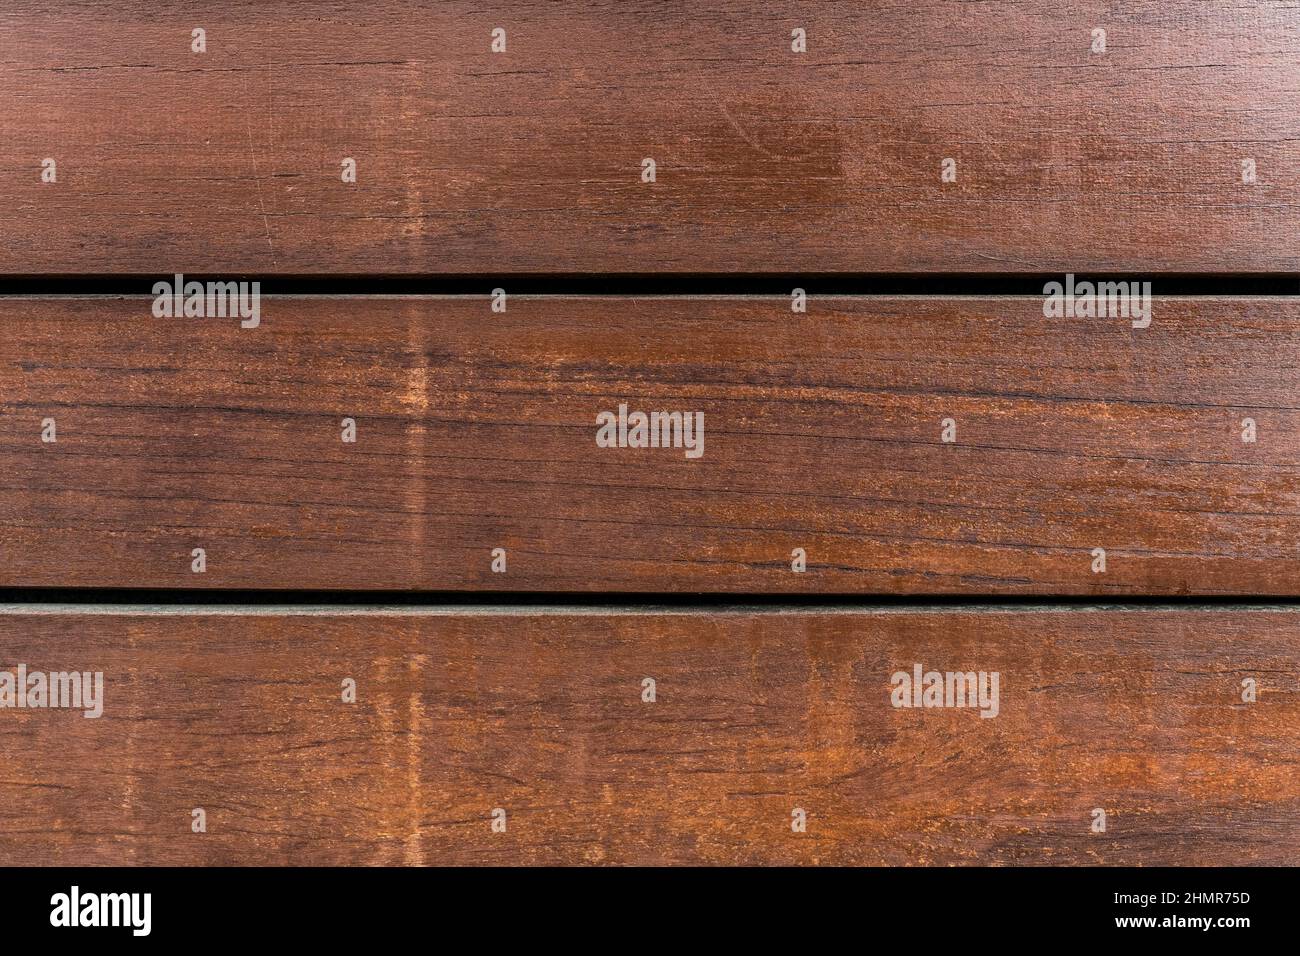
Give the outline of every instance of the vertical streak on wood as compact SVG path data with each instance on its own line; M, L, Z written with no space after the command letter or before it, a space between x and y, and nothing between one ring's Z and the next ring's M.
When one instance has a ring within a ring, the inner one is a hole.
M259 149L254 140L253 131L250 115L252 107L252 98L247 79L244 86L245 98L245 124L248 142L248 158L251 165L254 183L254 192L265 233L266 242L273 267L278 265L272 237L272 233L264 199L261 174L257 157Z
M382 769L380 780L392 780L396 775L396 758L394 752L394 739L396 731L392 701L387 691L389 684L389 659L381 654L374 661L375 668L373 677L376 720L382 742L381 755ZM397 812L390 810L392 817L384 821L385 829L390 835L389 846L385 847L378 862L382 865L398 865L401 861L393 855L397 849L395 830L401 825Z
M409 830L405 843L404 864L421 866L425 862L422 850L421 833L423 805L423 794L421 784L421 760L422 728L425 717L421 696L423 666L427 661L427 655L413 653L408 660L409 677L412 690L409 697L407 748L407 775Z
M404 403L411 417L406 430L407 471L405 504L410 514L408 525L408 560L414 586L427 586L431 583L425 580L426 529L427 521L427 483L426 444L427 435L424 417L428 409L428 384L429 370L422 337L423 327L419 310L413 308L408 311L408 343L411 357Z
M427 88L422 64L414 63L403 67L404 76L398 92L399 102L399 114L395 126L400 141L404 142L418 139L421 127L431 121L426 105L429 101L430 92ZM403 223L401 232L405 239L414 239L423 245L426 240L425 202L423 183L416 177L408 177L402 186L403 193L402 210Z
M123 765L124 783L123 787L122 810L123 829L134 833L138 832L135 815L136 789L139 763L136 758L136 741L141 722L135 718L126 722L125 759ZM137 629L129 625L126 629L126 642L131 660L137 659ZM124 865L135 865L138 861L138 851L139 841L132 839L126 849L127 857ZM137 690L136 699L139 699L138 687L139 675L133 673L130 678L131 687ZM108 702L101 701L106 707Z
M789 804L824 816L839 815L853 811L845 807L832 780L853 778L863 765L859 741L859 723L863 718L862 708L844 696L843 688L855 682L854 666L863 653L860 647L812 626L802 642L808 675L804 705L804 724L806 728L804 764L805 793L789 787L789 782L776 778L765 784L765 790L788 790ZM803 861L815 864L822 862L816 841L807 841L809 846Z

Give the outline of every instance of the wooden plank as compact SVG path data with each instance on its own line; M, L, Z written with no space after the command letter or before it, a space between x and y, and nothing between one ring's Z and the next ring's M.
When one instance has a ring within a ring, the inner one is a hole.
M346 12L322 0L286 6L238 0L205 10L98 0L48 10L10 3L0 17L0 273L278 273L1078 271L1300 271L1300 82L1300 27L1291 0L1147 0L1123 4L893 2L865 5L729 0L708 4L511 3L485 11L479 4L376 1ZM807 52L792 53L793 29L807 30ZM491 52L493 28L506 29L506 52ZM55 159L57 182L41 182L44 158ZM191 52L194 28L205 29L206 53ZM642 183L643 159L657 162L655 183ZM956 182L941 181L943 159L956 161ZM344 183L341 163L356 160L356 183ZM1092 53L1096 28L1106 30L1106 53ZM1243 183L1243 160L1254 160L1255 183Z
M0 614L0 669L103 673L102 715L94 720L67 709L0 709L0 860L7 864L552 864L556 863L1089 864L1296 864L1300 853L1300 611L1285 610L936 610L686 613L551 610L322 613L184 610L31 613L30 605ZM992 703L992 673L999 674L996 707L894 707L894 674L981 670ZM341 702L344 679L356 680L356 703ZM206 811L206 833L191 832L195 808ZM1256 680L1255 702L1242 702L1245 679ZM806 832L792 829L793 810L805 810ZM505 810L505 833L490 826L496 808ZM1095 809L1105 810L1105 832L1092 832ZM642 700L646 677L655 680L655 701Z
M264 298L259 327L244 330L237 319L153 319L148 298L42 298L0 300L0 586L952 593L1297 593L1300 588L1300 302L1290 298L1155 299L1151 327L1135 330L1127 319L1044 319L1041 299L817 299L800 315L783 299L588 299L511 297L495 315L487 298L301 298ZM678 448L598 447L597 416L619 408L704 414L703 456ZM807 572L791 571L795 548L807 552ZM343 419L356 420L356 443L343 443ZM193 573L192 549L205 549L206 571ZM495 548L506 550L505 573L492 571ZM1256 422L1256 442L1242 441L1246 418ZM1094 571L1094 548L1106 550L1105 572ZM43 442L45 419L55 420L55 443ZM943 442L945 418L956 424L955 443Z

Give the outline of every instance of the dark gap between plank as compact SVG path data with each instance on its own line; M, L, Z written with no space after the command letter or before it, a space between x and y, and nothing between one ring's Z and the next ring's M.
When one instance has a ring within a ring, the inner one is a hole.
M557 605L611 609L637 607L689 608L704 611L747 607L818 608L830 605L868 609L883 607L916 608L969 607L1005 608L1086 607L1239 608L1293 607L1300 598L1281 595L1073 595L1069 596L985 594L883 595L842 593L788 594L761 592L694 593L690 592L581 592L345 590L293 590L113 588L22 588L0 587L0 604L194 605L301 606L340 605L363 607L413 606L496 607L552 607Z

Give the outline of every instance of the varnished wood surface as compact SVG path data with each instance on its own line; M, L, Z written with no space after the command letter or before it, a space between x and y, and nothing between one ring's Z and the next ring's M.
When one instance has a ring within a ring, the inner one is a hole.
M492 313L488 298L264 298L260 327L241 330L237 319L153 319L148 298L0 300L0 586L920 593L1297 593L1300 588L1300 307L1294 299L1155 299L1151 327L1134 330L1126 319L1044 319L1041 299L810 299L808 314L792 314L788 299L509 298L506 313ZM691 461L681 449L598 448L596 415L619 407L704 413L704 456ZM356 419L357 443L341 442L343 418ZM506 549L506 573L492 572L492 549ZM192 572L192 549L205 549L206 572ZM791 571L794 549L807 552L807 572ZM1242 442L1243 419L1256 421L1256 443ZM45 419L56 420L56 443L41 442ZM1093 572L1095 547L1106 550L1105 573ZM947 418L956 422L956 443L941 441Z
M717 3L438 3L155 3L96 0L47 8L7 3L0 19L0 273L260 273L771 272L1300 271L1300 81L1300 16L1291 0L1092 2L814 4L741 0ZM191 53L191 30L206 29L206 53ZM791 52L793 29L807 30L807 53ZM491 53L493 28L506 29L506 52ZM57 182L40 181L44 158L57 161ZM341 181L343 159L357 161L356 183ZM943 159L956 160L957 181L941 182ZM641 182L644 158L657 162L655 183ZM1096 28L1106 30L1106 53L1092 53ZM1245 159L1255 161L1256 183L1242 183Z
M0 617L0 667L103 672L104 715L94 720L66 710L0 710L0 862L14 864L445 864L449 863L1296 864L1300 856L1300 613L1286 610L934 610L675 613L544 610L431 613L212 613L189 611L33 614L9 607ZM891 706L891 675L915 666L1000 673L998 716L984 719L976 709L904 709ZM341 702L342 680L356 680L357 702ZM206 811L206 833L191 832L195 808ZM805 810L807 832L792 831L792 810ZM1256 702L1241 701L1244 679L1256 680ZM506 832L493 833L491 814L505 809ZM1093 832L1094 809L1106 811L1106 832ZM641 699L646 677L656 680L654 703Z

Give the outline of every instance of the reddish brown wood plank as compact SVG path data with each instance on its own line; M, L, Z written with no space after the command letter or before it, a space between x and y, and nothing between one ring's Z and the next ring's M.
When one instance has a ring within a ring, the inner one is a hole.
M1291 0L1095 2L813 4L751 0L653 5L514 2L485 11L480 4L377 1L358 7L325 3L132 4L101 0L46 9L11 3L0 15L0 273L223 272L310 273L427 273L623 271L1300 271L1300 19ZM193 28L206 29L206 53L191 53ZM807 30L807 52L791 52L794 28ZM493 28L506 29L506 52L491 52ZM655 183L642 183L642 159L657 161ZM1094 29L1107 30L1106 53L1092 53ZM343 159L357 161L356 183L342 182ZM941 182L943 159L956 161L957 181ZM45 158L55 159L57 182L41 182ZM1255 161L1256 182L1243 183L1243 160Z
M509 298L506 313L491 313L488 298L264 298L260 327L242 330L237 319L153 319L148 299L7 299L0 302L0 584L10 586L862 592L1214 593L1296 594L1300 589L1300 302L1289 299L1155 299L1151 327L1135 330L1126 319L1044 319L1041 299L815 299L801 316L783 299L627 299ZM597 414L628 408L704 414L705 450L597 447ZM357 443L342 442L343 418L356 419ZM506 549L506 573L492 572L492 549ZM192 572L192 549L206 550L206 572ZM806 550L807 572L791 571L794 549ZM1093 548L1106 549L1105 573L1093 572ZM1244 419L1256 422L1256 443L1242 442ZM43 443L43 421L53 418L57 442ZM956 443L942 442L945 418L956 423Z
M103 716L51 709L0 709L0 861L9 864L677 863L1294 864L1300 861L1300 614L1293 610L918 610L718 614L592 611L306 614L133 612L32 614L12 607L0 616L0 670L102 672ZM996 718L970 708L894 708L893 674L924 669L999 673ZM341 702L343 679L356 680L357 702ZM206 833L191 832L195 808L206 811ZM794 809L806 811L806 833L791 828ZM505 809L506 831L493 833L491 815ZM1246 678L1256 680L1255 702L1241 700ZM646 677L656 680L654 703L642 700ZM1106 832L1092 832L1096 809L1105 810Z

